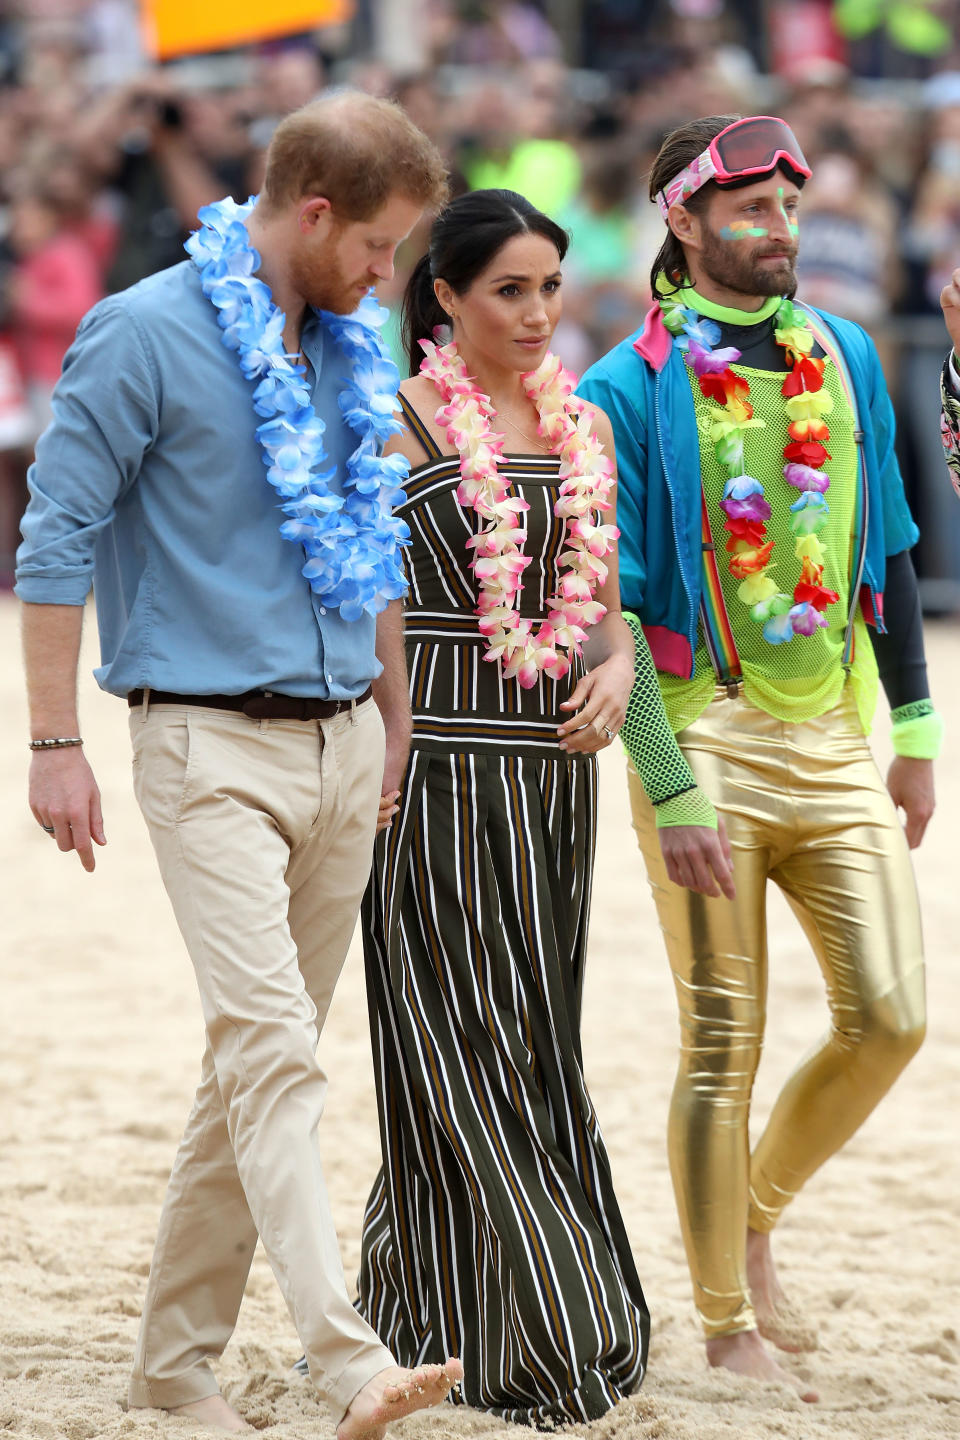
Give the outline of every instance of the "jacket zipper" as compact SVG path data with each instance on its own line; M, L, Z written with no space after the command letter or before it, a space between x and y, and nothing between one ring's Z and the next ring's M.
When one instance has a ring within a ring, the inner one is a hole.
M675 517L676 504L675 490L665 461L660 410L660 400L661 372L656 372L655 377L655 421L661 464L670 498L670 511L674 545L674 552L677 556L682 583L688 600L688 608L692 618L691 627L687 636L690 647L691 661L692 667L696 641L697 609L693 603L693 597L680 556L680 550Z

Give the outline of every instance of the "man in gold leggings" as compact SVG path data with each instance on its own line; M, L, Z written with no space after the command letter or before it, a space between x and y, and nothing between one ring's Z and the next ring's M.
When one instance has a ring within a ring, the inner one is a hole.
M651 190L669 229L653 270L654 305L643 327L586 373L579 392L610 414L617 444L622 601L650 642L668 715L699 785L718 806L733 851L734 901L680 888L696 879L697 860L675 855L669 871L658 850L654 812L635 773L629 775L633 814L666 941L680 1008L681 1052L669 1123L669 1156L682 1229L710 1363L768 1380L788 1378L763 1341L790 1352L816 1347L816 1325L788 1304L774 1273L769 1234L800 1187L861 1125L921 1043L925 1026L922 940L909 848L919 844L933 809L932 761L942 729L927 688L916 583L908 552L917 538L894 455L892 411L874 347L860 327L794 302L800 192L810 170L788 125L774 117L718 117L692 122L667 137L651 172ZM751 1093L763 1041L767 976L765 901L769 879L783 890L807 934L823 975L830 1013L829 1034L789 1079L751 1156L748 1131ZM884 783L866 744L880 678L890 703L896 756Z

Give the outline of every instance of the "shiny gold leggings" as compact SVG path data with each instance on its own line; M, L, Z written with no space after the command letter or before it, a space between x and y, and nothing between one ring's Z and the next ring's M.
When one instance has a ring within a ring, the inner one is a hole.
M924 1031L924 982L920 923L909 852L892 802L859 730L850 694L832 712L805 723L786 725L746 702L719 690L709 708L677 738L701 786L723 814L734 851L736 900L706 899L669 882L660 852L651 807L631 766L629 780L633 818L667 945L679 1005L682 1048L669 1119L670 1166L698 1312L708 1336L736 1333L756 1325L746 1288L745 1252L747 1228L769 1232L800 1187L861 1125L921 1043ZM764 1033L767 972L765 895L768 878L783 890L813 947L825 981L831 1021L829 1033L788 1079L752 1156L748 1136L749 1105Z

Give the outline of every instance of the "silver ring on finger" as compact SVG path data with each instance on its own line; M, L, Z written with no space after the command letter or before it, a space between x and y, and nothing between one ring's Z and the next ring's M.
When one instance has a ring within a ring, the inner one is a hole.
M50 835L55 835L55 827L51 825L44 824L40 822L42 830L46 833Z
M608 742L612 742L618 732L605 724L602 727L603 731L607 738Z

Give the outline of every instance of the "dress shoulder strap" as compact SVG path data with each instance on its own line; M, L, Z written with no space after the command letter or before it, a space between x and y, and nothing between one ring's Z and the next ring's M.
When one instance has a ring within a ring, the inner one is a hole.
M420 416L400 391L397 396L404 417L411 431L431 460L442 458L442 453L429 430Z

